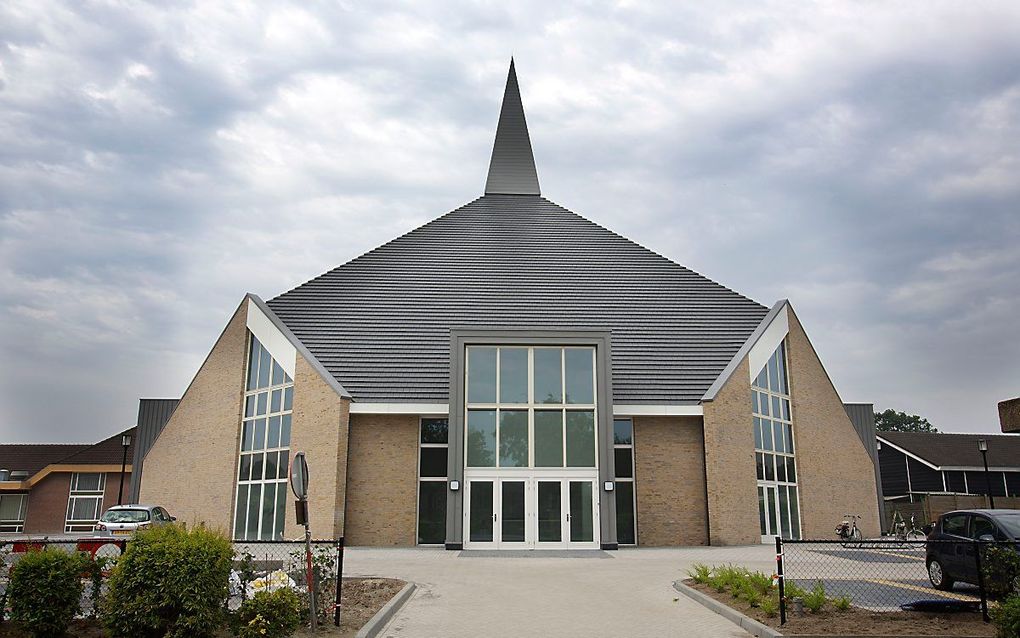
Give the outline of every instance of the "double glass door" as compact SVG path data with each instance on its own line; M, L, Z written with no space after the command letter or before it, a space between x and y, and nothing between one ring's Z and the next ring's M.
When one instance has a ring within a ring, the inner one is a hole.
M467 492L465 500L465 547L477 549L590 549L599 547L598 504L595 478L479 477L466 479Z

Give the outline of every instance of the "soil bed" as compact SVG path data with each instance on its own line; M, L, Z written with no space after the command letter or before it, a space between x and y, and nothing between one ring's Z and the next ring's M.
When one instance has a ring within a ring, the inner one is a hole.
M804 616L798 617L788 613L787 623L781 626L779 616L770 617L759 609L751 607L746 601L735 598L729 593L720 593L708 585L698 584L687 578L683 583L717 600L755 620L791 636L801 635L910 636L995 636L995 626L983 622L979 613L965 613L943 614L901 611L895 612L875 612L851 606L847 611L838 611L827 605L817 613L806 611Z
M353 638L359 629L402 589L406 582L400 580L376 578L344 578L343 582L341 608L341 627L336 627L330 622L313 634L308 628L301 628L293 635L297 637L328 636L335 638ZM95 621L75 621L66 635L78 638L106 638L107 634ZM0 638L27 638L31 635L19 629L8 621L0 624ZM219 635L223 638L231 637L230 631L222 630Z

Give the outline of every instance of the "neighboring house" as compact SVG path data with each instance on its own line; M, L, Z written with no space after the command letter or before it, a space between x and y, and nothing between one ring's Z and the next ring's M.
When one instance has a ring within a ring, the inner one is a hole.
M122 489L121 473L125 450L122 444L122 436L133 434L133 427L95 444L0 444L0 533L53 534L90 533L104 510L118 502L118 490ZM129 445L123 485L124 502L130 502L126 499L129 483L132 450Z
M988 495L997 497L1020 497L1020 435L965 434L897 432L878 432L878 438L882 488L886 501L913 502L924 496L936 494ZM978 441L983 439L987 442L987 458L990 473L986 476Z
M541 197L515 71L510 65L484 196L273 299L245 295L145 458L139 499L164 505L183 521L220 527L239 539L298 537L287 473L295 451L306 452L311 478L309 507L313 536L345 536L348 545L444 545L448 548L616 548L618 544L663 545L769 543L774 536L827 538L846 511L860 512L865 535L879 532L874 464L789 301L763 306Z
M998 403L998 408L1001 430L1005 433L1020 433L1020 397L1007 400L1005 400Z

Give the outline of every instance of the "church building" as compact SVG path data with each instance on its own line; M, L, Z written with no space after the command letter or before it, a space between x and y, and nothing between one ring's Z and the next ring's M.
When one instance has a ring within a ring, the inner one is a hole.
M169 419L143 456L139 501L162 505L181 520L221 528L237 539L299 538L287 476L295 452L305 452L310 470L309 517L316 538L345 537L347 545L433 546L451 549L615 549L620 546L732 545L771 542L774 537L827 538L846 512L860 513L865 535L879 533L874 464L789 300L762 305L542 197L514 66L511 62L483 195L471 202L267 301L245 294Z

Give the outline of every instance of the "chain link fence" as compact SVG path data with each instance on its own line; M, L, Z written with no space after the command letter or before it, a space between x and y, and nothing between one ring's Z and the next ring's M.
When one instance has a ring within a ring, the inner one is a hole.
M228 598L222 602L226 608L233 611L259 591L272 591L282 588L293 588L307 608L309 575L314 586L317 614L320 623L330 622L340 626L344 545L342 538L335 540L311 540L311 561L307 555L304 541L235 541L233 566L229 579ZM21 540L0 542L0 619L4 619L9 603L7 596L11 571L25 553L49 547L67 552L82 552L90 558L89 568L83 572L84 587L78 615L85 618L98 616L98 602L107 590L107 580L117 561L131 541L127 538L85 538L74 540Z
M873 611L915 610L920 611L980 610L987 623L988 598L998 599L1020 589L1020 545L1014 542L959 540L869 540L844 542L825 540L777 540L777 568L780 584L781 617L784 623L791 605L801 606L820 591L830 598L845 598L850 605Z

